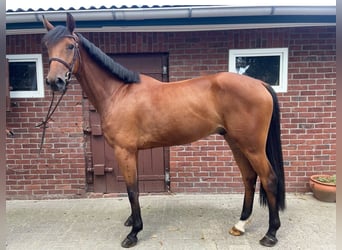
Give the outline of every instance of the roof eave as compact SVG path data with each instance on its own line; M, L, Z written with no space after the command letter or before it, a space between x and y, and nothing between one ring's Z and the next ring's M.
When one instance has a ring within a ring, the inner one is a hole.
M7 34L40 33L45 32L42 25L41 20L43 13L51 22L61 23L65 23L65 13L69 12L75 17L78 27L84 30L92 30L94 25L97 24L96 31L147 31L172 31L202 30L223 29L250 28L306 26L311 25L336 25L336 6L314 6L310 7L306 6L267 6L245 7L219 6L191 6L187 7L136 8L118 9L98 9L76 10L73 9L65 10L6 12ZM264 24L261 22L255 23L254 19L258 17L265 20ZM246 21L241 22L242 18ZM279 22L280 18L284 21Z

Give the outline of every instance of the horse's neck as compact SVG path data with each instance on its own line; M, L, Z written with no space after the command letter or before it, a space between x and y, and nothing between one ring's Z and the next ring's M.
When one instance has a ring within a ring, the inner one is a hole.
M82 88L85 93L90 101L97 110L98 112L102 112L106 106L106 103L115 91L121 84L105 71L94 62L85 52L81 52L81 63L79 71L80 72L75 75Z

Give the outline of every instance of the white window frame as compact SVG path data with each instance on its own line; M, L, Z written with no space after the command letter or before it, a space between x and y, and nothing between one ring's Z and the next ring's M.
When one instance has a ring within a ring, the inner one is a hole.
M277 86L272 86L274 90L278 93L285 92L287 92L288 72L288 48L267 48L263 49L230 49L229 52L229 69L228 67L229 72L233 72L237 73L236 70L236 58L239 57L247 57L268 56L280 56L279 80L279 85Z
M44 89L43 70L42 55L40 54L10 54L5 56L7 57L9 63L12 62L34 62L36 63L37 85L37 90L31 91L10 91L10 97L13 98L43 98L44 96Z

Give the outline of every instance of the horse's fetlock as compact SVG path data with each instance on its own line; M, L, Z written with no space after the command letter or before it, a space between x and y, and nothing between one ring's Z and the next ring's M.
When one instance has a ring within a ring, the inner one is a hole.
M280 228L281 224L280 220L274 220L272 223L274 229L277 230Z
M139 231L143 230L143 224L141 220L139 223L139 221L135 223L134 222L133 229L135 232L141 232Z

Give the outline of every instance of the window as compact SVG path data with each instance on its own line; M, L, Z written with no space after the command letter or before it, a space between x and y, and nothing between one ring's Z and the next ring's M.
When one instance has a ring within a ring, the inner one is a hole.
M269 84L273 87L276 92L286 92L287 90L288 59L288 48L271 48L269 49L233 49L229 51L229 71L250 76L261 80Z
M10 96L12 98L37 98L44 97L43 71L42 60L41 54L18 54L14 55L7 55L9 72Z

